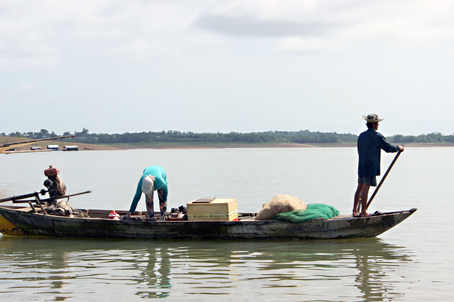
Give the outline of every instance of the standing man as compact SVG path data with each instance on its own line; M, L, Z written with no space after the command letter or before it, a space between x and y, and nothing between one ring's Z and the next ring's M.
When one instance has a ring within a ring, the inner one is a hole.
M150 166L144 169L143 174L140 179L138 183L137 189L130 208L128 215L129 216L135 212L138 202L141 198L141 194L144 193L146 198L146 203L147 213L150 218L154 218L154 203L153 201L154 191L157 190L158 196L160 203L160 210L161 216L160 220L164 220L165 218L164 214L167 208L168 185L165 170L160 166L154 165L156 166Z
M386 152L393 152L404 151L404 147L391 144L381 133L377 132L379 123L384 119L379 119L377 114L370 114L362 117L367 121L366 125L368 130L360 134L357 144L357 148L359 157L358 176L358 186L354 197L353 216L357 216L366 217L370 215L367 211L368 194L370 186L377 186L376 176L380 174L380 154L382 149Z

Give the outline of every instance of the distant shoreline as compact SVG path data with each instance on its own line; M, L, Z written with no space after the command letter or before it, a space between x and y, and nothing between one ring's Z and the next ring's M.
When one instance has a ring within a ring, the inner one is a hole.
M117 149L186 149L216 149L239 148L321 148L356 147L356 143L321 143L319 144L315 143L309 144L287 143L219 143L221 144L215 143L186 144L176 143L174 144L170 143L166 144L147 145L136 145L132 144L128 145L117 144L105 145L89 145L108 149L114 148ZM449 144L439 143L410 143L408 144L404 144L405 147L454 147L454 143Z
M133 150L140 149L225 149L232 148L230 149L241 148L325 148L356 147L356 144L348 143L337 143L315 144L307 144L285 143L280 143L276 144L221 144L211 145L207 144L194 146L195 145L185 145L181 144L175 145L144 146L118 146L114 148L126 150L129 149ZM454 144L447 144L425 143L414 143L412 144L404 144L405 147L454 147ZM114 145L110 145L109 147L114 147Z
M313 144L283 143L269 144L271 143L194 143L190 144L174 143L169 143L153 144L149 145L145 144L115 144L105 145L91 144L63 141L53 141L51 145L58 145L62 151L64 145L76 145L79 147L79 151L114 150L126 150L149 149L202 149L253 148L328 148L351 147L356 147L356 143L335 143ZM408 144L403 144L407 147L454 147L454 144L426 143L412 143ZM17 152L26 152L30 151L31 146L40 146L45 152L49 142L44 141L41 142L17 148ZM12 139L4 137L0 137L0 143L15 142L14 138Z

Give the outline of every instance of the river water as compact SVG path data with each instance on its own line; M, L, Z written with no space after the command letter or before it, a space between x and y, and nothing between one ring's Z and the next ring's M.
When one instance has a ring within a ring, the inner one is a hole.
M406 221L376 238L370 239L280 242L276 241L219 241L80 239L0 236L0 301L130 301L159 298L175 301L346 301L450 301L454 299L453 222L450 213L454 208L452 200L453 148L406 147L371 205L370 210L389 211L418 208L417 212ZM324 203L334 206L343 214L351 214L352 200L356 185L357 154L355 148L247 148L243 149L205 149L50 152L0 155L0 198L34 192L43 188L44 171L50 164L59 168L69 194L92 190L91 194L70 198L73 207L125 210L129 208L141 172L146 166L158 164L166 169L170 188L168 209L201 197L237 198L239 212L256 212L276 194L290 194L310 203ZM382 154L382 175L386 170L395 154ZM145 210L143 197L139 202L138 210Z

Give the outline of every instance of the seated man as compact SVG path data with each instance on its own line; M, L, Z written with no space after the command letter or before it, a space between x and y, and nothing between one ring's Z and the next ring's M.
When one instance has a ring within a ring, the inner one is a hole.
M135 212L138 202L141 198L141 194L144 193L146 198L146 203L147 213L150 218L154 218L154 203L153 201L154 191L157 190L160 203L161 220L164 220L164 214L167 208L168 185L166 177L166 173L162 167L157 165L155 166L150 166L144 169L143 174L140 179L138 183L137 189L130 208L128 215L129 216Z

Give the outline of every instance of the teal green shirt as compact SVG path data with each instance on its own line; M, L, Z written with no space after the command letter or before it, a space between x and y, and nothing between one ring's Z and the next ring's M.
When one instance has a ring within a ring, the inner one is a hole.
M155 177L154 186L153 190L162 190L164 199L162 202L164 203L167 201L168 191L168 185L165 170L160 166L156 165L154 166L150 166L144 169L143 174L140 179L137 186L136 192L133 199L129 212L133 213L136 209L139 200L140 200L142 193L142 182L145 177L150 175Z

